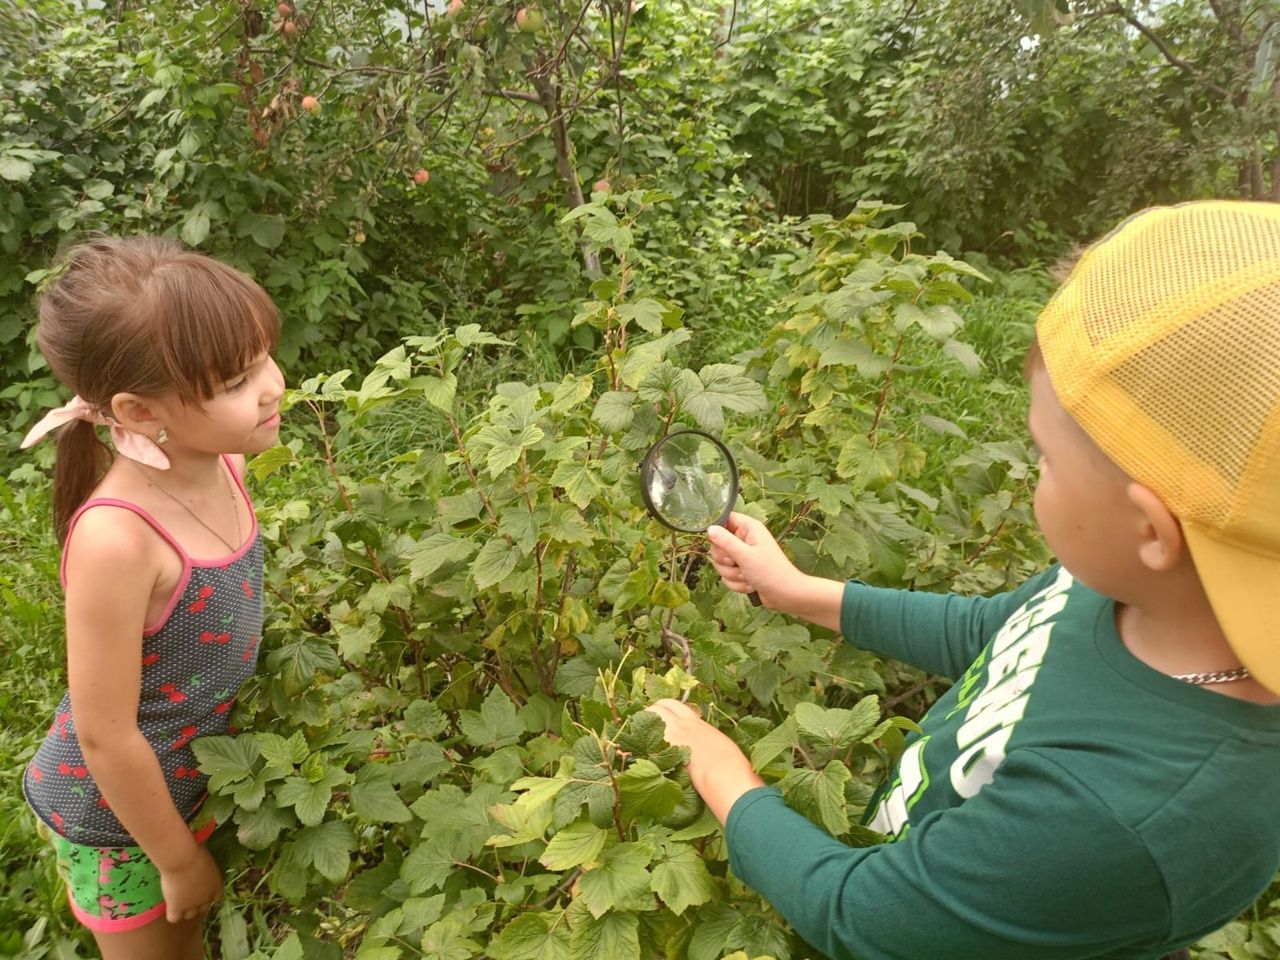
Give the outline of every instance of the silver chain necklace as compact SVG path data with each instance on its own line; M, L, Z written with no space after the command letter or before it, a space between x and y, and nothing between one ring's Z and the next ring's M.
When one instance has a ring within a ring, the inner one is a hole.
M1250 672L1247 667L1243 666L1228 670L1197 673L1171 675L1173 678L1189 684L1201 685L1234 682L1245 679L1250 677Z
M226 475L225 467L221 464L218 469L226 484L231 498L236 526L236 545L232 545L215 529L198 516L190 507L174 494L158 484L142 470L141 466L136 467L139 473L148 484L175 502L203 527L216 537L233 552L237 550L243 539L238 502L235 491Z

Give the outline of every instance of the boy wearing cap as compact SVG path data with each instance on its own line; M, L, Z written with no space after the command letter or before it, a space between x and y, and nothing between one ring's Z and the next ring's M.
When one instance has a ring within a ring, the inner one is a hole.
M725 826L731 869L773 903L805 939L830 957L863 960L1005 960L1089 958L1153 960L1194 942L1242 912L1271 881L1280 865L1280 312L1280 204L1200 202L1138 213L1088 250L1039 318L1029 363L1031 436L1043 455L1034 513L1058 564L1007 595L977 598L915 593L816 579L796 570L761 523L738 514L710 533L713 563L730 590L758 593L765 604L839 631L860 645L960 680L935 703L869 810L868 823L894 842L860 849L847 848L784 804L732 742L676 700L655 703L671 742L689 746L691 780Z

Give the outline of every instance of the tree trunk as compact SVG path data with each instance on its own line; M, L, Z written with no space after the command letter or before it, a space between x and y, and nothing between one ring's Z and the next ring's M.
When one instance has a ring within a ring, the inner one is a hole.
M560 108L559 87L549 78L533 72L530 77L551 126L559 173L565 184L567 201L571 209L584 205L586 201L573 158L573 151L566 122ZM583 228L580 222L576 226L580 239L581 253L586 274L594 279L603 276L598 254L591 250L589 242L583 234Z

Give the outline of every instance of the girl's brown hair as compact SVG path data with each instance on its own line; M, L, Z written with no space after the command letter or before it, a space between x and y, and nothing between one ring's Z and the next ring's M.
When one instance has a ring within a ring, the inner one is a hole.
M242 373L257 356L274 349L279 337L279 314L266 292L249 277L227 265L164 238L95 236L68 251L56 280L39 296L37 344L57 379L108 417L114 395L127 392L149 397L174 392L185 402L196 403L211 398L222 385ZM88 421L72 421L59 431L54 483L55 530L63 542L72 516L99 481L113 457Z

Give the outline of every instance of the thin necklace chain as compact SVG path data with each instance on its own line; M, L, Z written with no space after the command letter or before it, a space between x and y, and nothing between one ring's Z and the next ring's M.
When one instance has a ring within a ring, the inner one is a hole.
M230 495L236 524L236 545L232 545L215 529L198 516L186 503L164 487L158 484L138 466L138 471L148 484L175 502L203 527L216 537L233 552L237 550L243 539L238 502L235 491L227 477L224 465L219 465L219 473L222 474Z
M1251 674L1247 667L1242 666L1230 670L1172 675L1174 679L1193 685L1201 685L1233 682L1249 678Z

